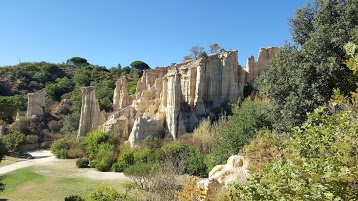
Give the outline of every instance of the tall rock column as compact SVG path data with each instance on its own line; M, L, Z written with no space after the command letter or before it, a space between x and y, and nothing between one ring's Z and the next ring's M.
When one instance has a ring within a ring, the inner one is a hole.
M114 91L113 102L113 106L115 111L122 109L131 104L126 86L126 79L124 75L123 77L117 80L116 83L116 87Z
M34 93L29 93L27 94L28 100L26 117L29 118L33 116L40 116L44 114L43 107L45 107L45 99L46 93L45 88Z
M95 90L93 86L89 86L87 87L83 87L81 88L82 94L82 102L80 120L78 132L78 136L82 136L87 134L89 132L96 129L106 121L104 114L100 112L99 104L98 101L95 96Z
M173 139L177 139L179 134L178 135L179 121L180 109L181 91L180 76L178 70L179 69L174 69L173 72L167 74L167 91L168 89L167 98L167 111L166 120L168 128L170 134Z

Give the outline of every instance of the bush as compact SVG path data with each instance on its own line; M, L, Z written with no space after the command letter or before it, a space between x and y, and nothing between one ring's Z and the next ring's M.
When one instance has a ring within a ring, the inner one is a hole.
M174 169L175 169L177 174L182 174L186 172L187 170L188 159L190 155L193 150L193 148L183 143L177 142L173 142L171 143L166 144L160 149L162 150L162 154L164 154L164 161Z
M151 180L153 175L153 172L151 171L153 167L153 164L145 163L140 163L138 164L132 165L128 167L124 170L124 174L129 177L133 181L133 185L142 190L144 190L149 191L150 187Z
M22 149L22 147L25 143L25 139L26 139L24 134L18 131L15 131L15 132L5 135L1 136L3 143L4 141L5 146L8 151L9 154L13 156L17 156L21 153Z
M199 150L203 153L208 153L212 152L213 147L215 140L216 135L217 137L218 132L217 132L220 127L224 126L225 122L222 120L217 121L219 122L213 122L213 124L209 118L205 119L203 119L199 124L197 128L191 133L181 136L181 140L182 140L187 144L189 144Z
M65 198L65 201L85 201L85 199L80 196L76 195L72 195L70 196Z
M2 138L0 138L0 163L4 158L5 156L8 152L6 148L5 143L4 143Z
M113 164L115 160L114 159L114 145L112 145L108 143L100 143L98 147L97 153L95 157L95 159L97 162L95 166L96 169L100 171L110 171Z
M134 164L135 162L133 151L130 147L125 145L126 146L122 147L121 153L119 157L118 158L117 163L118 163L120 167L124 167L125 168L129 167L129 166Z
M93 160L91 161L89 161L89 165L91 168L95 168L97 163L97 161Z
M210 170L216 165L225 163L228 158L232 155L239 153L245 144L248 144L255 136L258 130L268 127L271 125L267 117L264 112L265 107L265 103L248 100L242 103L241 107L234 106L232 111L234 115L229 116L225 127L220 127L218 131L218 135L214 145L214 148L207 165Z
M204 157L205 155L195 150L196 151L192 151L188 159L188 162L187 171L189 174L201 177L203 177L207 176L207 167L204 161Z
M114 163L114 160L113 159L108 157L105 157L98 161L98 159L95 166L95 168L99 171L104 172L111 171L111 168Z
M76 166L79 168L88 168L89 166L89 161L86 159L78 159L76 162Z
M51 146L50 148L52 153L54 154L56 158L62 159L66 159L67 157L67 151L64 146L60 141L55 141Z
M318 108L314 113L309 115L307 120L301 127L297 127L292 130L285 158L274 163L268 166L262 171L254 174L243 184L235 184L231 192L231 197L237 197L237 200L257 200L258 198L266 200L358 200L358 194L356 190L358 160L357 155L358 127L356 123L352 121L352 117L348 112L332 115L327 115L322 108Z
M111 168L112 171L115 172L123 172L127 166L123 163L117 163L119 162L115 163L114 163Z
M86 200L89 201L134 201L135 199L126 194L120 194L119 192L112 188L110 188L105 185L101 185L93 192L88 196Z
M179 181L178 176L176 173L176 169L174 169L170 163L164 162L154 164L142 163L132 165L123 172L131 179L131 183L128 184L129 190L134 189L142 191L143 200L174 200L174 193L180 189Z
M151 161L149 160L152 160L151 162L155 162L153 160L153 157L151 157L152 154L152 150L148 148L142 148L144 149L135 150L133 153L134 162L137 163L146 163Z
M109 135L103 132L99 131L94 131L90 133L89 134L86 139L85 142L86 147L88 156L89 159L92 160L96 159L97 153L98 155L98 150L101 143L105 143L109 139Z
M57 159L58 158L63 158L61 159L70 158L80 158L85 157L85 149L83 143L80 141L82 140L78 141L72 136L65 136L65 138L60 140L58 140L53 143L52 144L50 149Z
M284 157L286 152L285 148L287 147L287 141L288 137L286 137L282 134L273 133L268 131L260 131L254 140L252 140L249 144L245 145L243 149L246 157L248 158L250 162L248 166L248 170L252 173L259 172L264 168L271 163L275 162Z

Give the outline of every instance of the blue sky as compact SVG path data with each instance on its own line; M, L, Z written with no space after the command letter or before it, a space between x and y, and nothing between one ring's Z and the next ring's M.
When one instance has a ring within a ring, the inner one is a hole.
M276 0L272 1L264 0L249 1L233 0L96 0L0 0L0 66L17 64L19 60L23 62L44 61L61 63L74 56L79 56L87 59L89 63L110 67L119 65L126 66L136 60L141 60L147 63L150 67L165 66L175 63L179 63L185 55L189 54L189 48L196 45L203 46L207 51L210 44L215 43L226 49L237 49L239 53L239 63L244 66L247 58L251 55L257 56L260 47L273 46L281 46L285 40L290 41L288 18L294 16L294 10L303 6L306 0Z

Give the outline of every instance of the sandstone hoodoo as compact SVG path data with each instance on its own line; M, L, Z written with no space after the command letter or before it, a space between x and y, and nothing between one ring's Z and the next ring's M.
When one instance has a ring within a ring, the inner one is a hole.
M129 141L132 146L149 136L165 136L175 140L184 133L193 131L200 119L205 116L211 115L214 109L219 107L224 103L233 103L244 96L243 89L248 83L252 83L258 74L263 70L267 68L267 61L274 56L275 47L261 48L257 63L252 55L248 60L247 66L243 67L238 64L238 52L234 50L211 54L206 57L201 58L166 67L149 70L144 70L143 75L137 84L136 93L132 95L128 94L125 77L117 80L113 99L114 111L103 125L99 126L104 117L99 115L98 102L94 99L94 88L83 88L83 94L80 129L79 130L79 135L84 135L85 133L97 128L107 132L113 133L124 139ZM87 115L83 113L87 111Z
M45 99L46 93L45 88L34 93L29 93L27 94L28 100L26 117L29 118L33 117L34 116L40 116L44 114L44 110L43 109L45 106Z
M88 86L90 87L83 87L81 88L82 94L82 103L80 120L78 132L78 136L82 136L91 131L96 129L102 124L106 121L104 113L100 111L98 101L95 96L95 90L93 86Z

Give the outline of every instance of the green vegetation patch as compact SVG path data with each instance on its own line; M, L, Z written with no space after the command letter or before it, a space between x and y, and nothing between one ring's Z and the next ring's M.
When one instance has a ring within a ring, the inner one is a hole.
M16 192L20 186L30 185L42 182L44 181L44 176L41 175L35 172L33 167L29 167L27 168L23 168L12 172L5 175L3 182L6 185L3 194L6 195L9 193Z
M109 181L109 182L90 179L78 177L60 177L57 175L42 175L41 176L41 172L47 172L47 168L42 168L40 173L39 167L34 166L20 169L12 172L5 175L5 178L2 182L6 185L4 191L0 195L0 199L6 199L14 201L18 200L35 201L48 200L55 201L63 201L66 196L73 195L78 195L84 197L86 197L98 187L101 183L105 183L109 186L121 192L123 192L122 186L123 182L121 181Z

